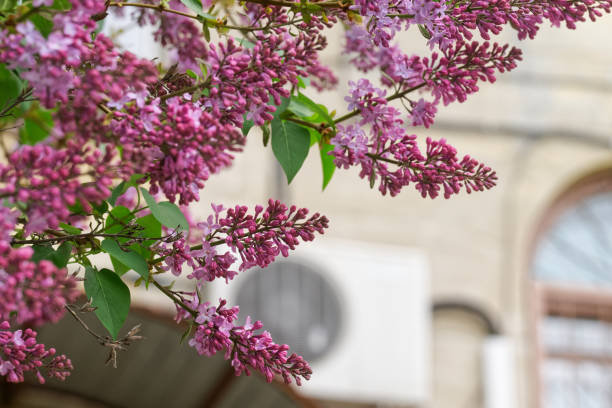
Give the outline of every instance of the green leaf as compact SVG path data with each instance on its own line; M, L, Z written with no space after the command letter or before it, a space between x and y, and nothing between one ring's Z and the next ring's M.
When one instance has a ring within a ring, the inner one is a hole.
M72 244L69 242L63 242L58 248L55 252L52 261L58 268L62 268L66 267L71 256L72 248Z
M108 203L105 201L100 202L102 203L95 205L97 204L91 203L91 204L95 214L97 215L101 215L105 214L108 210Z
M321 140L321 135L319 132L312 128L308 127L309 128L305 128L308 130L310 137L310 145L311 147L315 144L320 142Z
M198 79L198 75L193 71L191 69L187 69L186 72L187 75L194 79Z
M302 103L298 100L296 95L294 95L289 105L289 110L299 117L304 118L317 118L318 114L314 111L307 105Z
M432 38L432 34L426 26L419 24L418 23L418 28L420 32L423 36L424 37L429 40L430 39Z
M298 95L293 95L288 109L301 118L310 120L314 123L323 122L333 126L334 122L329 114L327 109L324 105L318 104L300 92Z
M291 182L301 167L308 154L310 143L310 136L308 131L302 127L294 123L275 118L272 122L272 138L271 142L273 151L275 156L281 165L287 177L288 183L292 183Z
M210 32L207 21L204 19L202 23L202 28L204 37L207 42L210 42Z
M125 251L121 249L117 241L110 239L105 239L101 244L102 249L117 260L126 266L135 271L147 281L149 276L149 267L147 262L141 255L136 252L131 250Z
M11 14L14 12L18 2L17 0L0 0L0 12L6 12L7 14Z
M47 260L52 262L56 267L61 268L65 267L70 259L72 248L72 244L68 242L63 242L55 251L51 245L32 245L34 252L31 258L32 261L37 262L43 260Z
M192 11L198 15L202 15L205 13L204 12L201 0L181 0L182 3L186 6Z
M130 270L130 268L119 261L115 258L111 256L110 257L113 268L114 273L115 273L119 276L123 275Z
M0 64L0 89L2 90L0 93L0 110L9 105L8 104L19 96L22 89L22 84L18 77L11 71L6 68L4 64Z
M323 176L323 180L322 189L324 190L331 180L336 168L334 161L334 156L327 154L333 150L334 146L328 143L320 143L320 153L322 168Z
M111 206L115 205L116 201L125 191L127 187L126 186L127 182L123 181L112 190L111 195L108 201Z
M157 203L155 200L147 190L141 187L140 189L146 202L154 217L163 225L169 228L175 229L179 231L189 231L189 226L187 220L179 207L172 203L168 202L163 202Z
M263 124L265 125L261 126L263 137L263 143L264 147L266 147L270 139L270 128L267 124Z
M160 238L162 230L161 223L151 214L146 215L146 216L136 219L137 224L144 228L144 229L138 232L141 237L154 238L154 239L146 240L139 244L130 245L130 248L141 255L145 259L150 259L152 253L149 249L155 242L155 238Z
M247 136L250 130L254 125L254 123L253 121L249 119L245 119L243 122L242 132L244 136Z
M309 78L303 78L299 76L298 77L298 87L304 89L308 86L310 82Z
M50 20L41 16L40 14L34 14L29 17L29 20L33 23L36 28L43 36L43 37L47 38L51 32L53 28L53 22Z
M193 321L189 324L189 326L186 330L181 337L179 344L182 344L186 338L188 338L192 332L194 326Z
M146 175L137 173L136 173L134 174L132 174L129 180L126 188L132 186L136 186L142 181L140 180L146 177Z
M111 196L108 201L111 206L115 205L117 199L123 194L131 187L137 187L140 182L140 180L147 176L138 173L134 173L128 181L123 181L112 190Z
M60 221L59 225L63 230L72 235L77 235L82 233L82 230L78 228L68 224L61 222Z
M92 306L96 307L95 314L114 339L117 339L118 334L126 319L129 312L130 302L130 293L128 288L118 275L107 269L103 269L98 271L90 267L86 267L85 280L84 285L87 298L91 300Z
M146 215L146 216L136 219L136 223L144 228L143 230L139 232L141 236L149 238L159 238L161 235L161 223L151 214Z
M255 44L252 42L244 38L234 38L242 47L246 49L250 49L254 48Z
M272 114L275 119L280 117L280 115L284 113L287 109L290 103L291 99L282 97L281 100L281 104L277 106L276 107L276 111ZM273 98L270 98L270 105L274 105L274 101Z
M41 260L50 260L54 252L55 252L51 245L33 245L32 248L34 252L31 258L31 261L35 262L39 262Z
M50 111L41 109L34 109L27 114L24 121L24 126L20 128L20 142L23 144L33 145L47 138L54 124L51 113Z
M77 215L84 214L84 209L80 201L80 200L77 199L74 205L68 205L67 207L71 213Z
M165 226L180 231L189 231L189 225L187 219L178 206L170 202L160 202L155 212L152 211L153 215Z
M39 142L44 140L48 135L49 131L38 125L33 119L26 118L24 122L24 126L20 130L20 142L23 144L34 145Z
M72 6L71 2L68 0L54 0L54 2L51 8L57 10L69 10L73 7Z
M111 210L106 220L105 227L105 232L109 234L113 234L120 233L125 227L134 217L134 216L130 210L124 206L117 206ZM118 240L122 243L122 238Z
M198 13L199 15L199 16L203 17L208 20L215 22L217 17L211 14L204 12Z

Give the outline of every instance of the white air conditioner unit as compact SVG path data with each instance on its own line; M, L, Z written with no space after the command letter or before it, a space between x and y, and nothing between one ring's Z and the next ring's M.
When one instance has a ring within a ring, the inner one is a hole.
M276 342L289 344L295 352L302 355L312 364L313 376L299 389L305 394L320 399L372 403L426 405L429 399L430 337L430 313L429 282L425 257L422 252L407 248L346 241L334 241L326 238L317 243L302 244L287 258L280 258L266 269L254 269L241 273L228 285L221 281L210 284L210 299L226 298L230 305L240 304L242 320L249 314L254 320L261 320Z

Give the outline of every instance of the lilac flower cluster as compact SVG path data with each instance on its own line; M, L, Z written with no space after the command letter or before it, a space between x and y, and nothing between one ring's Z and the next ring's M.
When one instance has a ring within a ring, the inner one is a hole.
M508 45L490 44L486 42L480 44L476 42L468 43L459 42L443 51L439 56L435 53L429 58L422 58L423 71L422 73L426 88L430 90L436 100L442 100L445 106L454 101L464 102L469 94L477 92L479 88L476 84L480 81L496 82L495 71L502 73L516 68L517 61L521 60L521 51L514 47L510 48Z
M47 172L54 171L53 161L63 162L62 174L59 178L73 178L76 166L68 163L79 163L79 156L91 156L86 149L76 149L93 141L98 145L105 144L102 163L109 164L114 150L111 145L121 141L125 152L123 165L116 169L113 176L127 177L134 172L143 172L150 164L150 149L138 140L129 139L129 135L113 134L112 122L105 116L106 105L117 109L128 103L142 108L138 123L146 125L152 116L160 112L144 104L148 87L157 80L157 71L151 62L139 59L129 52L120 53L109 38L101 34L94 35L96 24L91 15L104 12L106 6L103 1L91 0L74 0L70 12L55 14L53 22L53 29L47 38L43 37L28 20L17 25L15 34L3 32L0 38L0 62L6 62L10 68L18 68L22 71L21 76L29 80L34 93L47 108L59 107L54 115L57 126L52 131L53 140L70 145L66 152L61 151L51 154L51 147L36 146L34 150L25 148L20 151L29 157L13 157L10 161L27 166L27 160L49 154L38 166L48 167ZM54 190L51 211L37 211L32 219L37 219L40 225L34 228L28 226L29 231L39 231L47 226L56 226L56 219L65 219L66 209L58 192L67 187L63 201L73 205L72 184L68 186L60 185ZM99 174L96 186L102 199L106 198L111 179L105 174ZM21 195L29 191L18 185ZM99 201L99 197L88 197L89 200ZM89 195L93 195L93 188L88 187Z
M91 212L92 208L90 203L98 204L111 194L109 188L112 183L110 164L113 157L113 150L108 148L105 153L85 147L80 147L70 142L66 148L58 150L46 145L22 146L9 156L9 164L0 164L0 195L11 203L24 202L23 212L29 217L24 230L26 235L43 231L47 228L57 228L59 222L68 218L70 210L66 207L80 203L86 212ZM87 175L92 181L84 180Z
M283 39L290 48L294 50L289 56L289 60L295 61L300 68L299 76L311 78L310 84L318 90L333 89L337 83L337 78L330 69L322 64L319 59L319 53L327 47L327 38L320 33L327 27L332 27L338 20L334 14L327 15L325 19L315 15L310 16L308 23L304 18L293 24L297 31L297 35L291 34L287 26L291 21L287 9L277 6L264 6L253 3L245 3L246 14L245 21L249 26L265 28ZM259 33L256 37L259 41L265 37Z
M255 266L266 267L279 255L288 256L290 250L294 250L300 241L313 241L316 232L323 234L328 225L328 219L318 213L308 216L307 208L288 207L278 201L269 200L267 208L256 206L253 214L249 214L247 206L238 206L226 210L222 216L223 206L213 205L214 215L210 215L206 221L197 224L203 235L202 245L190 248L184 238L169 244L160 243L156 251L164 257L163 270L169 270L178 277L182 272L182 266L185 264L194 269L188 277L197 280L199 284L219 278L229 281L239 272ZM241 259L236 271L231 269L238 259L231 253L237 253ZM224 243L232 251L218 251L216 247Z
M193 318L196 325L195 333L189 341L189 345L195 348L200 355L211 356L225 349L225 360L231 359L231 364L237 376L243 373L250 375L250 367L262 373L270 383L276 375L280 375L287 384L291 383L293 378L297 385L301 385L302 378L308 380L312 373L310 366L301 356L294 354L288 355L289 346L276 344L269 333L265 331L258 333L264 325L259 321L252 323L248 316L244 325L240 326L235 323L238 317L239 307L227 308L225 299L220 299L218 307L213 306L208 302L200 304L196 296L192 296L191 301L186 301L185 306L189 307L189 311L177 306L177 321Z
M71 93L70 103L60 105L56 114L59 137L72 138L84 144L92 140L99 144L119 143L122 134L116 132L109 122L113 119L110 109L120 109L126 105L136 105L143 110L138 119L146 123L154 114L159 112L145 104L145 99L148 95L147 88L157 80L157 71L150 61L143 60L128 52L118 52L110 39L102 34L98 34L93 42L88 45L92 52L82 59L80 75ZM122 166L122 172L129 175L131 171L141 171L143 159L139 159L130 166ZM131 152L136 149L131 145L138 145L138 140L124 138L122 146ZM130 157L127 163L132 163L134 157Z
M97 143L121 143L123 164L116 175L126 178L133 173L149 174L154 192L161 189L172 202L178 194L183 204L197 199L198 192L209 175L230 164L233 157L226 150L237 150L244 142L243 136L235 126L221 122L200 104L174 98L161 105L159 99L150 98L149 91L157 81L156 70L150 62L139 59L129 52L118 52L109 38L100 33L91 41L91 33L95 26L87 14L88 24L80 24L81 20L72 21L71 36L64 36L71 15L62 16L62 24L45 40L28 22L18 26L18 30L24 31L21 37L9 38L6 51L0 57L17 59L17 66L28 69L33 77L32 83L36 93L45 93L47 106L54 106L57 101L63 102L55 115L58 123L56 138L74 139L83 145L95 137ZM46 57L46 48L52 49L53 64L43 61L45 66L53 65L58 72L71 78L64 80L54 78L49 83L55 86L62 86L61 92L40 82L44 77L37 71L34 56L39 60ZM21 39L31 48L18 48ZM54 214L50 212L49 217L62 218L65 214ZM75 3L74 9L78 11L85 4ZM109 108L115 110L108 118L105 113ZM27 57L27 64L20 63ZM80 52L65 52L74 49ZM70 90L70 99L66 98Z
M253 47L243 47L231 39L209 47L203 41L198 28L189 20L175 14L142 8L138 16L140 23L160 23L157 38L165 45L178 47L179 69L199 67L201 63L208 67L208 74L199 85L185 74L159 80L153 64L129 53L117 51L110 39L102 34L93 35L96 26L91 16L106 11L103 1L81 0L74 2L71 13L57 13L52 33L46 39L28 22L17 24L17 34L3 33L0 49L0 60L23 70L33 86L35 95L42 98L45 106L52 107L62 102L55 114L57 126L53 133L56 139L72 139L84 145L93 138L97 144L121 143L123 164L116 175L125 179L134 173L147 174L154 192L161 191L171 200L186 204L198 199L198 192L210 175L229 165L234 157L229 152L240 150L245 141L240 131L245 115L259 126L270 120L275 109L270 103L280 104L281 98L289 96L288 84L297 85L299 75L317 78L317 86L322 87L335 83L335 77L318 62L318 54L326 45L326 39L318 33L333 20L323 23L317 16L308 23L300 23L300 33L295 37L288 35L288 27L277 26L269 33L253 32L254 42ZM273 19L287 14L282 7L270 11L258 5L248 5L249 15L255 25L267 24ZM186 10L180 2L174 0L171 5L179 10ZM210 91L206 94L198 91L205 88ZM53 70L48 75L40 69ZM178 98L169 98L171 91ZM179 90L185 88L184 98Z
M230 164L233 158L230 151L239 151L245 142L240 130L245 116L259 126L272 119L275 108L270 101L277 105L281 103L281 97L288 97L287 83L296 86L298 75L318 77L320 87L335 82L335 78L318 63L317 53L326 46L325 38L315 33L325 27L314 17L309 25L303 25L303 31L295 38L287 35L287 28L275 28L270 34L254 33L253 47L243 47L231 38L217 44L211 44L198 58L209 69L204 82L199 84L184 75L174 75L150 85L146 104L111 105L122 110L113 113L112 132L121 136L120 141L124 147L122 155L133 167L133 171L150 175L153 194L160 190L173 202L178 195L181 205L198 199L198 191L211 174ZM250 17L259 24L264 24L263 19L271 19L270 14L279 13L282 8L268 12L262 7L250 5ZM163 28L165 19L175 19L146 11L140 14L141 21L156 22L159 18ZM197 91L201 88L208 88L208 95ZM178 97L169 98L171 93ZM186 89L182 96L180 89Z
M195 22L178 15L170 13L160 13L154 10L143 8L135 10L132 14L133 19L141 26L150 25L156 26L154 33L154 39L162 45L170 53L169 57L172 63L177 63L181 72L190 69L196 72L200 70L198 60L206 60L208 53L207 43L204 40L201 30ZM179 0L172 0L167 3L171 9L185 12L189 11ZM125 9L116 7L113 11L118 14L123 15ZM144 0L143 4L158 4L151 0Z
M210 175L231 164L233 157L229 152L239 151L244 143L244 137L238 128L230 124L224 124L214 115L201 107L199 103L192 103L177 96L166 101L163 114L158 106L159 99L140 109L136 104L126 107L124 112L115 112L111 128L118 134L122 135L120 139L123 146L123 159L133 161L137 171L150 176L152 194L162 191L169 200L174 201L179 196L179 203L186 204L199 199L198 193Z
M482 38L486 40L490 39L489 33L498 34L502 29L504 25L508 24L517 31L518 39L534 38L542 22L546 20L558 27L563 21L569 29L574 29L577 22L585 21L587 15L593 21L604 13L609 13L612 7L612 0L582 0L578 1L556 0L539 1L479 0L462 2L448 12L444 19L444 23L447 27L448 35L456 39L464 38L468 40L472 38L471 30L478 30Z
M72 276L68 275L66 269L58 268L51 262L44 260L35 263L30 260L33 253L32 247L11 248L4 242L0 242L0 299L0 320L7 320L14 319L19 324L41 325L47 322L57 322L64 313L64 305L74 302L79 294L76 279Z
M357 165L361 167L360 177L367 178L373 187L379 178L379 190L383 195L388 192L393 196L399 193L403 187L413 183L422 196L434 198L443 190L445 199L456 193L464 186L467 192L484 190L493 187L497 176L494 171L468 156L459 160L456 150L443 139L436 142L428 138L426 155L422 154L415 141L416 136L406 134L399 111L389 105L384 97L385 91L375 88L367 79L362 79L355 83L351 83L351 95L346 98L350 109L358 109L361 113L360 125L338 126L336 134L331 140L335 147L332 152L337 166L346 168ZM369 138L362 126L369 126Z
M9 247L12 238L10 234L11 234L15 227L17 223L18 212L9 208L0 205L0 250L4 250L4 249Z
M380 1L358 0L352 8L366 19L367 34L374 45L388 48L395 34L405 28L417 24L426 36L431 47L438 45L442 50L457 41L471 40L476 29L484 40L490 40L490 34L498 35L505 25L510 25L517 33L519 39L534 38L544 19L549 21L555 26L559 26L563 21L569 29L575 28L577 22L585 21L587 16L593 21L604 13L609 13L612 6L611 0L591 0L569 1L565 0L543 1L475 0L454 2L451 7L445 3L432 0L384 0Z
M497 71L501 73L514 69L521 58L521 50L495 44L491 45L487 42L480 44L476 42L468 43L458 42L439 53L435 52L430 57L410 56L403 54L397 47L370 49L357 42L347 43L359 46L353 49L358 55L353 60L365 73L378 65L384 74L381 78L382 85L400 90L390 98L400 98L407 101L412 125L430 127L437 110L436 106L441 102L445 105L455 101L464 102L468 95L478 91L478 81L495 82ZM358 109L362 115L376 115L379 113L369 111L368 106L357 106L353 101L364 90L359 90L358 94L347 97L349 102L349 110ZM418 90L431 92L433 98L430 102L422 98L415 100L408 98L408 93ZM368 102L374 105L383 103L382 90L378 90L378 99ZM366 122L370 122L370 118L364 118Z
M353 55L351 62L360 70L366 72L379 67L383 86L397 90L388 100L401 99L410 116L412 126L431 126L440 101L446 105L455 101L463 102L469 94L479 91L477 84L480 80L495 82L495 71L504 72L513 69L521 58L520 50L504 45L470 42L476 29L485 40L490 40L490 34L498 34L507 23L518 32L519 39L533 38L545 18L557 26L564 21L568 28L575 28L575 23L586 19L587 14L592 21L612 8L612 0L545 1L471 0L447 3L430 0L357 0L351 8L366 18L363 26L352 22L346 33L346 51ZM487 167L475 164L471 158L466 162L458 162L451 153L445 154L436 178L429 170L424 179L416 174L423 169L403 170L408 174L388 176L388 165L411 166L422 158L416 149L413 136L406 138L406 146L399 145L403 131L397 127L396 111L386 105L382 91L377 89L375 95L363 100L353 89L349 101L349 110L357 109L362 118L360 125L372 124L371 144L364 142L365 132L352 125L347 128L340 126L334 140L337 165L345 167L358 163L362 165L361 177L368 177L373 184L378 172L381 178L380 188L383 193L388 190L393 194L410 181L418 181L417 187L423 195L437 196L436 184L444 185L445 197L457 191L461 182L454 179L450 182L446 177L456 171L462 174L461 178L471 190L486 188L494 182L494 176ZM395 33L417 23L422 34L426 37L431 48L438 44L440 54L435 52L428 58L404 55L397 47L390 45ZM407 95L418 90L430 92L434 99L412 99ZM398 149L403 152L393 159L378 153L390 154ZM450 152L454 150L444 142L444 151ZM427 165L438 163L427 158ZM355 96L361 102L359 107L355 102ZM381 147L388 143L387 151ZM387 124L380 127L379 122Z
M51 348L47 349L43 344L38 343L36 338L37 333L30 329L12 331L8 321L2 321L0 324L0 376L5 377L7 382L14 383L23 382L25 373L30 372L34 372L38 380L42 384L46 382L41 371L45 372L48 377L57 379L63 381L70 373L73 368L70 360L64 355L56 355L55 349Z
M374 44L389 47L391 41L397 32L401 31L404 25L406 29L412 24L420 24L428 31L433 39L432 43L441 41L445 37L446 28L443 23L447 7L445 3L431 0L384 0L380 1L374 0L357 0L351 8L366 18L368 34Z
M96 0L73 0L71 10L56 14L53 19L53 31L45 39L29 20L17 25L17 33L12 34L4 30L0 30L0 62L6 62L9 68L18 68L24 71L20 75L34 86L34 94L48 108L54 107L57 101L64 103L68 102L69 96L69 91L79 85L77 69L65 69L69 67L76 68L95 51L86 46L91 40L91 34L96 28L96 22L91 19L92 15L104 11L104 2Z

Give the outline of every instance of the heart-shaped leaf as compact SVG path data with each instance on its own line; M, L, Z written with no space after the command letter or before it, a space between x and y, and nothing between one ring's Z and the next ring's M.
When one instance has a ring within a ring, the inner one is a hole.
M288 183L292 183L291 182L301 167L308 154L310 143L310 134L306 129L292 122L282 120L277 117L271 122L272 134L271 141L273 153L281 165L287 177Z
M91 300L92 306L96 307L95 314L114 339L116 339L120 330L124 323L128 314L130 305L130 293L129 289L117 274L107 269L103 269L99 271L87 265L86 269L84 286L87 298Z

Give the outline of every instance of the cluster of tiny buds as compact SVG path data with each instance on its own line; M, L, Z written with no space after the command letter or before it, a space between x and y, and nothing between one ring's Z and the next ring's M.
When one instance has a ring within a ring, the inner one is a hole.
M312 241L315 237L315 233L323 234L329 223L327 218L318 213L308 216L309 211L305 208L288 207L276 200L269 200L267 207L257 205L251 215L247 206L237 206L226 210L220 205L212 205L214 214L210 215L206 221L199 222L195 226L202 237L201 245L190 247L186 239L182 238L171 243L159 243L155 251L164 258L162 269L169 271L178 276L182 273L183 264L188 266L193 270L187 277L197 280L200 286L217 278L221 278L229 281L239 272L255 266L266 267L280 255L287 257L290 250L294 250L300 241ZM224 245L230 250L218 250L219 245Z
M30 261L33 253L32 247L23 247L14 249L4 245L0 250L0 309L0 319L5 320L13 319L20 324L40 325L49 322L56 322L64 315L64 305L71 303L79 296L76 278L67 274L66 268L57 268L51 261L42 260L37 263Z
M70 360L64 355L56 355L55 349L51 348L46 348L44 344L38 343L36 337L38 333L28 328L24 330L12 330L8 321L2 321L0 324L0 376L4 376L8 382L16 383L25 381L24 375L29 372L33 372L40 383L45 383L44 372L48 377L60 380L64 380L70 373L73 368Z
M183 307L177 306L177 321L193 318L196 327L193 336L189 341L189 345L195 348L198 353L202 355L211 356L220 351L225 351L225 359L230 360L237 376L243 373L250 374L250 369L254 369L262 373L270 383L276 375L280 375L288 385L293 380L300 386L302 379L309 379L312 371L307 362L300 356L288 353L289 346L276 344L267 331L260 332L264 325L259 321L252 323L248 316L244 325L236 325L239 307L226 307L226 300L219 298L219 305L215 307L208 302L199 303L197 296L193 295L191 300L184 303L188 310Z

